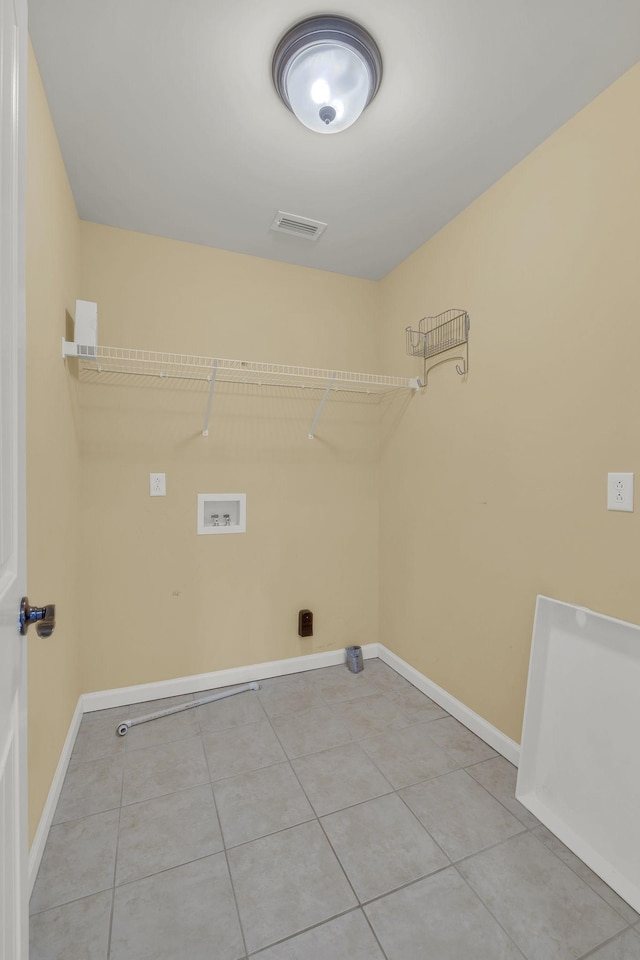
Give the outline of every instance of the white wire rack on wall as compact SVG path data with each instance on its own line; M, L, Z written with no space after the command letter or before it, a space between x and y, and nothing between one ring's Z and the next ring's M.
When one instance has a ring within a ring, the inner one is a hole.
M463 377L469 370L468 345L470 321L467 310L452 308L434 316L428 316L421 319L417 330L409 326L406 330L406 350L409 355L422 357L424 362L422 381L418 381L421 387L426 387L429 372L441 364L457 360L456 371ZM462 348L462 353L456 356L446 356L439 360L431 362L434 357L447 353L456 348Z
M62 357L78 359L80 370L91 371L96 374L119 374L154 378L158 380L171 379L187 381L201 381L209 384L204 423L202 433L207 436L216 383L229 383L259 386L285 387L323 391L308 435L311 440L325 403L331 393L355 393L382 396L401 391L419 390L420 384L417 379L259 362L186 355L127 348L84 345L62 340Z

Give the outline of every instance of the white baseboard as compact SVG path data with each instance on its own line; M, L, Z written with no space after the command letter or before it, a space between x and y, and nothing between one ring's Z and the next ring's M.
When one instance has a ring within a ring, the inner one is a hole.
M82 698L84 712L88 712L170 697L265 679L345 663L345 649L340 649L280 660L267 662L191 676L84 694ZM378 656L378 643L373 643L362 646L363 655L365 659Z
M84 694L81 699L83 712L88 712L192 693L336 665L346 662L344 650L340 649L280 660L267 662L191 676ZM379 657L386 663L516 766L519 762L520 746L494 726L380 643L371 643L362 646L364 659Z
M450 694L425 676L382 644L378 644L377 656L474 733L514 765L518 767L520 754L520 745Z
M83 697L80 696L73 715L57 766L32 844L30 849L28 867L28 891L31 896L48 836L64 781L72 752L83 715Z
M345 651L341 649L186 677L84 694L79 698L30 852L28 879L31 894L62 787L83 713L202 691L345 663ZM362 646L363 658L368 659L378 657L482 739L513 764L518 765L520 746L483 718L422 674L379 642Z

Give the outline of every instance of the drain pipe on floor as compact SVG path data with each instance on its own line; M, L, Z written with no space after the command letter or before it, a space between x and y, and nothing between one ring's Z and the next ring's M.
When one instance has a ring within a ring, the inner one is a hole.
M122 737L126 735L130 727L177 713L238 694L250 691L256 691L260 689L260 683L253 682L217 692L206 697L191 701L144 716L123 721L116 728L117 734Z

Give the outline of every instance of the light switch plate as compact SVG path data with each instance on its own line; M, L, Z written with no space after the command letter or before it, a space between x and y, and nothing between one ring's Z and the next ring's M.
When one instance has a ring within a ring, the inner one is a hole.
M633 512L634 478L634 473L608 473L607 496L607 509L616 511Z

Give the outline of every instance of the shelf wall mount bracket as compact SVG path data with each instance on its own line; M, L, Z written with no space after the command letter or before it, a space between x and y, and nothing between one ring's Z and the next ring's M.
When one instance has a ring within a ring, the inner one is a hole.
M209 433L209 423L214 395L218 368L218 363L216 359L212 367L210 377L210 384L208 394L202 433L202 437L208 437Z
M456 361L456 371L459 376L465 376L469 370L468 357L468 352L466 357L460 356L445 358L429 365L425 358L424 362L423 379L418 381L421 388L426 388L428 383L428 377L430 372L436 367L442 364Z
M328 384L320 401L308 433L308 439L313 440L315 437L315 430L325 404L333 386L335 379L335 370Z

